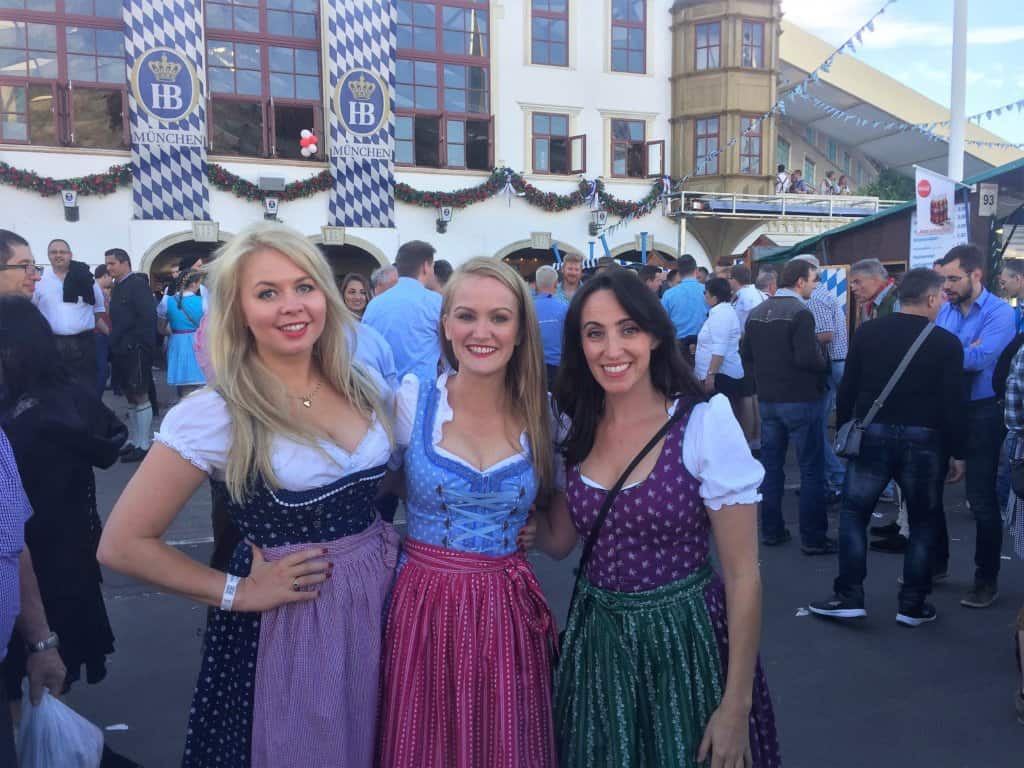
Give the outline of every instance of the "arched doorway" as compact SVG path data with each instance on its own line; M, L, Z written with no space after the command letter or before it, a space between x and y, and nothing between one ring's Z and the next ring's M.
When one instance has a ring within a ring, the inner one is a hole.
M197 256L208 262L212 259L214 252L222 246L224 242L199 242L192 240L186 240L169 245L158 253L150 262L148 272L153 290L162 293L165 287L170 284L172 271L184 256Z
M340 286L341 282L345 275L354 272L369 278L370 274L381 265L377 257L370 252L356 245L348 243L341 245L325 245L319 242L317 246L328 260L334 273L336 283Z
M545 265L553 265L555 261L554 252L549 249L521 248L505 255L502 260L514 267L525 280L531 281L539 267Z

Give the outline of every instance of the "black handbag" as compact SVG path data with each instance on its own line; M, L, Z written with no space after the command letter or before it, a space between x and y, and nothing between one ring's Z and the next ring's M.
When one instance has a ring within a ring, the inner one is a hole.
M909 365L911 361L927 337L935 327L934 323L928 322L909 349L864 418L859 420L855 418L841 425L837 431L833 445L834 453L839 457L850 459L857 458L860 454L862 441L865 430L869 427Z
M683 418L692 408L695 403L693 401L685 408L681 402L670 418L632 460L612 487L607 493L594 525L587 537L576 572L576 577L567 615L571 615L572 610L575 603L580 582L584 575L598 537L615 499L630 475L642 460L667 433L673 425Z

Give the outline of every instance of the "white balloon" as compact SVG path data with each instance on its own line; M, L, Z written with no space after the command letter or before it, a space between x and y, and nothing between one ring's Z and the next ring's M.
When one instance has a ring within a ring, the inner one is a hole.
M309 147L302 147L300 150L300 154L304 157L309 157L310 155Z
M312 135L311 131L307 129L304 129L300 131L300 137L302 138L306 138Z
M310 154L315 154L318 152L318 148L316 144L314 144L309 146Z

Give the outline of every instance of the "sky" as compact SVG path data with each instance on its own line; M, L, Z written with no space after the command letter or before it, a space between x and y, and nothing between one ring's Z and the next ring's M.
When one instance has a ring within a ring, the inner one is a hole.
M950 105L950 79L953 12L954 0L898 0L875 22L875 31L864 34L863 46L856 56L869 65L897 79L946 107ZM968 0L967 115L985 111L1024 98L1024 3L1019 0ZM885 0L782 0L782 9L788 20L837 46L843 43L884 5ZM983 121L981 125L1010 143L1024 143L1024 112L1016 110L999 118Z

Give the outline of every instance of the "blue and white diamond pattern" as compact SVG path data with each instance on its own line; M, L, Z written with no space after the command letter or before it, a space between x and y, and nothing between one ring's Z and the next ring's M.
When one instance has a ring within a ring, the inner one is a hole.
M826 267L821 270L820 280L830 293L835 295L844 314L847 315L848 292L847 283L847 270L844 268L832 268Z
M394 53L397 43L397 9L394 0L325 0L324 9L328 24L328 115L330 146L335 146L347 138L336 113L335 89L341 76L350 69L360 67L375 72L388 83L393 95L395 84L395 64ZM394 112L389 115L387 133L388 161L337 157L337 153L331 152L331 171L335 182L329 197L329 222L330 226L394 228L394 183L392 155L394 128Z
M131 152L134 169L133 186L133 217L137 219L160 220L208 220L210 205L205 146L185 147L139 144L132 140ZM129 84L136 57L155 47L166 47L177 51L192 63L197 76L199 93L197 108L187 119L169 124L163 127L206 135L206 106L205 49L202 7L202 0L124 0L123 15L126 27L125 48ZM128 92L130 128L134 131L150 127L147 118L129 86Z

